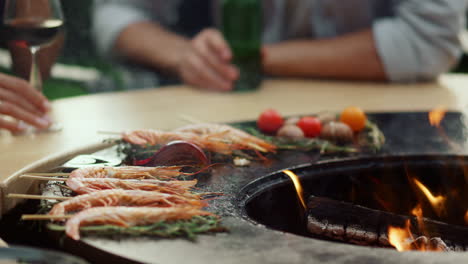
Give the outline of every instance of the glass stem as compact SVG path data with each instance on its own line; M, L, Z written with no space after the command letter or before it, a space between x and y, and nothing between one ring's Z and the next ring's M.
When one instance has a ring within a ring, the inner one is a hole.
M29 81L31 86L35 89L39 91L42 91L42 80L40 71L37 62L37 58L36 54L40 47L36 47L32 46L34 47L30 47L30 52L32 57L31 66L30 78Z

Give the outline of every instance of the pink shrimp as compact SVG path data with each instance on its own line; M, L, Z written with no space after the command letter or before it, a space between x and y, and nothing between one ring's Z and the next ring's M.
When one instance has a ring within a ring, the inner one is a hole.
M190 173L185 173L180 171L183 166L172 166L150 167L128 166L124 166L122 167L90 167L77 169L71 172L69 178L108 178L131 179L170 179L182 175L193 175Z
M146 145L165 144L172 140L184 140L195 144L201 148L214 152L229 155L236 149L250 149L262 152L273 152L276 150L276 146L240 130L227 125L213 124L197 124L180 128L172 132L167 132L156 130L138 130L131 132L123 133L123 139L131 143L141 145Z
M81 210L93 207L108 206L137 206L160 207L185 206L190 206L200 208L206 206L207 204L199 199L190 199L177 195L135 190L105 190L87 194L76 196L69 200L64 201L54 205L53 209L48 213L51 215L63 215L67 213Z
M148 145L166 144L174 140L181 140L193 143L194 144L203 149L223 154L232 154L232 148L231 144L217 140L211 141L204 138L199 135L192 133L172 132L168 132L157 130L145 129L147 130L137 130L129 132L123 133L122 138L127 142L143 146Z
M125 180L113 178L84 178L70 177L66 182L67 186L71 188L75 192L79 194L85 194L101 190L114 189L134 190L153 191L157 191L163 193L176 194L188 197L194 196L188 190L197 184L197 180L185 181L171 181L149 180Z
M231 126L222 124L214 124L205 123L201 124L197 124L189 125L178 129L174 132L189 133L193 133L203 137L212 141L216 139L233 144L241 146L246 149L251 149L263 152L273 152L276 150L276 146L261 139Z
M74 240L80 240L79 228L82 226L97 225L113 225L125 227L151 224L162 221L171 221L191 218L198 215L212 215L214 214L192 207L177 207L165 208L143 207L98 207L85 210L75 215L66 222L66 234Z
M197 136L192 133L186 133L166 132L161 130L146 129L136 130L122 133L122 139L127 142L134 144L143 146L146 145L163 145L175 140L184 140L189 141L196 144Z

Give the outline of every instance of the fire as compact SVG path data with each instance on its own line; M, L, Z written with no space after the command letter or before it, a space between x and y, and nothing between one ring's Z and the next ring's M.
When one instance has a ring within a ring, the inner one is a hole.
M422 236L415 239L411 231L411 223L409 219L407 220L404 228L390 226L388 229L388 236L390 244L400 251L416 250L421 251L442 251L441 247L435 247L430 245L427 231L424 224L423 211L421 204L419 204L410 211L412 215L416 216L418 223L419 233L428 236L428 237ZM434 196L429 189L418 180L413 178L414 183L425 196L432 206L435 212L440 216L444 211L444 205L446 198L443 196ZM464 217L468 224L468 211Z
M298 176L293 173L292 171L288 170L284 170L283 172L290 177L293 182L299 199L304 209L308 208L307 207L303 198L303 190L299 180Z
M439 127L441 122L443 119L447 111L447 109L446 108L441 106L442 107L438 107L429 112L429 121L432 126L434 126Z
M441 196L434 196L426 186L416 179L412 179L416 185L424 194L429 201L438 216L441 216L444 210L444 207L445 197Z
M419 204L411 211L412 215L413 215L417 217L418 225L419 225L419 229L424 232L425 230L423 218L423 212L422 208L420 204Z
M413 250L422 251L444 251L445 245L442 240L442 245L434 244L433 240L423 236L415 239L410 229L411 225L409 218L405 224L405 228L395 227L389 227L388 232L388 236L390 244L395 247L399 251L409 251ZM435 241L439 241L436 238Z
M406 251L411 250L411 243L410 241L414 239L410 230L410 222L409 218L406 222L406 223L404 228L390 226L388 230L388 238L391 245L395 247L398 251Z
M464 218L466 223L467 225L468 223L468 210L467 210Z

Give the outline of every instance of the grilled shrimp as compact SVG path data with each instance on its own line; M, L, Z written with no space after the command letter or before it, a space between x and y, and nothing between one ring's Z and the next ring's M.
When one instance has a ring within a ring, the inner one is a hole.
M232 154L232 145L228 143L221 140L210 140L209 138L205 138L193 133L172 132L168 132L157 130L145 129L147 130L138 130L127 132L122 135L123 140L130 143L138 145L149 145L166 144L174 140L181 140L193 143L199 147L213 152L224 154Z
M77 211L93 207L110 206L140 206L157 207L190 206L200 208L206 206L206 202L196 199L192 199L172 194L134 190L104 190L88 194L86 194L73 197L72 199L61 202L55 205L49 213L51 215L63 215L70 212Z
M170 179L182 175L190 175L192 174L180 172L183 166L170 166L150 167L128 166L123 167L90 167L77 169L71 172L69 178L108 178L131 179Z
M240 130L227 125L213 124L197 124L180 128L172 132L167 132L156 130L138 130L131 132L124 133L123 138L124 140L133 144L146 145L165 144L172 140L184 140L195 144L203 149L218 153L229 155L236 149L250 149L265 152L273 152L276 150L276 146Z
M186 126L175 130L176 132L189 133L193 133L198 135L205 139L215 140L215 139L237 145L241 146L246 149L250 149L257 150L263 152L273 152L276 150L276 146L261 139L231 126L222 124L214 124L205 123L201 124L195 124Z
M185 207L157 208L151 207L98 207L85 210L75 215L66 222L66 234L76 241L80 239L79 229L81 226L98 225L113 225L125 227L151 224L162 221L171 221L183 219L189 219L197 215L211 215L213 214L199 209L200 208Z
M150 191L157 191L163 193L176 194L188 197L193 197L194 195L189 192L189 189L193 187L197 184L197 180L185 181L171 181L149 180L125 180L113 178L84 178L70 177L66 182L67 186L71 188L75 192L79 194L86 194L102 190L113 189L135 190Z
M122 133L122 139L127 142L134 144L143 146L146 145L151 145L151 146L160 144L163 145L175 140L185 140L197 144L197 135L192 133L188 133L166 132L161 130L145 129L137 130L127 132Z

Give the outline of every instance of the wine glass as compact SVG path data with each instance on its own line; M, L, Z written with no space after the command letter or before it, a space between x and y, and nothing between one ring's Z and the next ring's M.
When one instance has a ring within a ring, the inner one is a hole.
M59 0L6 0L3 19L5 32L5 36L8 40L8 44L26 48L30 51L31 57L31 68L29 82L32 87L42 92L42 80L36 53L43 47L51 43L60 32L62 30L64 21L61 6ZM54 124L47 130L57 130L58 125Z

